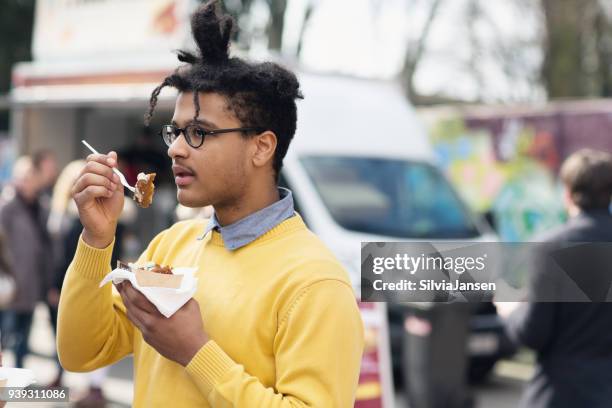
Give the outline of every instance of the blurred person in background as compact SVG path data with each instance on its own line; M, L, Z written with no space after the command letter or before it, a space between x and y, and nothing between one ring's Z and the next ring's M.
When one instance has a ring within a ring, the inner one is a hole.
M41 189L44 185L41 181L30 157L22 157L14 164L13 175L13 185L16 193L0 210L0 227L5 235L8 253L12 262L17 286L17 295L11 304L9 314L11 318L7 334L13 337L16 362L16 367L23 367L24 358L28 352L28 343L34 310L37 302L43 299L43 295L50 281L52 273L52 254L49 235L46 228L47 212L41 207L38 197Z
M535 350L537 357L536 371L526 390L522 402L522 407L537 408L570 408L581 407L598 408L609 407L612 401L612 304L607 302L543 302L509 303L496 303L499 314L505 317L509 334L516 342ZM572 154L563 164L560 175L565 188L564 201L569 218L566 224L540 238L539 241L552 245L574 242L612 242L612 217L610 210L612 191L612 155L604 152L585 149ZM535 267L531 279L535 282L542 282L544 286L531 288L536 291L550 290L554 285L549 269ZM610 276L608 271L593 270L593 265L586 264L580 273L588 274L591 284L599 285L601 274Z
M54 272L50 287L47 293L47 303L49 310L51 322L55 333L57 332L57 316L59 300L63 280L77 246L82 229L76 205L71 196L71 189L85 164L85 160L75 160L67 165L60 174L53 190L48 228L54 242L55 255ZM89 377L90 384L88 393L84 398L77 402L77 407L89 407L102 406L105 401L101 387L108 369L104 367L91 373ZM117 231L117 245L113 248L112 261L113 265L120 258L121 254L124 225L132 221L135 215L135 205L130 201L126 199ZM54 381L48 386L51 388L61 386L63 370L61 364L57 360L58 374Z
M38 196L41 204L45 209L49 210L52 191L54 185L57 177L59 169L55 153L50 150L44 149L35 152L32 156L32 162L40 184L40 188Z
M4 315L4 311L12 302L16 295L16 291L13 266L11 264L8 256L7 255L7 246L6 239L1 229L0 230L0 322L2 322ZM0 342L4 345L4 339L0 331Z

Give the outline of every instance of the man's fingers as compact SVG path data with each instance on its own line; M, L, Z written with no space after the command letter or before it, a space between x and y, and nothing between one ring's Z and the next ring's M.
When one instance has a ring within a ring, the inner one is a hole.
M129 282L126 282L123 288L122 292L124 292L130 303L145 312L154 314L158 311L153 304L141 293L134 288Z
M111 152L107 155L101 154L91 154L86 157L87 162L96 162L109 166L113 167L116 165L117 157L116 153L115 152Z
M89 155L88 162L81 171L72 189L72 194L76 199L78 194L83 193L89 186L99 186L104 187L110 192L104 193L99 189L90 189L88 194L83 194L78 197L82 200L103 197L110 197L118 188L120 181L117 175L113 173L112 169L107 162L116 160L103 155Z
M139 315L133 312L138 309L132 304L130 299L126 296L123 284L118 284L118 290L124 304L126 308L126 312L128 319L142 331L144 329L143 322L139 319Z
M79 204L91 201L97 198L110 198L114 193L105 187L99 186L89 186L82 191L74 195L74 199L78 205Z
M115 177L112 176L118 177L114 173L111 166L105 163L101 163L96 161L90 161L85 164L81 170L80 174L81 176L85 174L91 173L100 175L105 177L111 180Z
M78 178L75 183L73 189L74 193L77 194L82 191L91 186L98 186L103 187L112 192L117 189L117 183L113 182L107 178L101 175L91 173L87 173Z
M118 183L120 182L119 177L113 172L113 168L117 166L117 154L114 152L110 152L109 155L92 154L87 157L87 162L81 170L79 177L80 177L89 173L97 174L108 178L111 182Z

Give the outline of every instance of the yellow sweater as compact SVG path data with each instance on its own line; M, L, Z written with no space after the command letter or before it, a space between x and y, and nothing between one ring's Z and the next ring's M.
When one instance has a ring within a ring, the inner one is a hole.
M95 249L80 241L74 258L67 272L60 300L57 342L59 358L64 368L70 371L88 371L111 364L130 354L134 354L134 407L353 407L363 348L363 328L353 291L345 271L332 254L304 224L298 215L286 220L248 245L233 252L225 249L220 233L211 230L202 241L197 239L204 229L207 221L182 222L159 234L140 257L139 262L153 261L176 266L198 266L198 289L194 297L199 303L205 329L211 340L202 347L186 367L164 358L143 340L141 333L127 318L121 299L109 284L99 289L99 282L110 270L112 243L107 249Z

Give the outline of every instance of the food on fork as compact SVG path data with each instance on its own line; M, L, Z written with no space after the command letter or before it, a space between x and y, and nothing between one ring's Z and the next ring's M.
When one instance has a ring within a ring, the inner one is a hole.
M160 265L154 262L149 262L144 265L128 264L118 261L117 263L117 267L134 273L136 277L136 280L140 286L159 287L178 289L181 285L183 276L173 274L172 267Z
M153 182L157 173L139 173L137 177L137 181L135 187L134 199L139 206L143 208L149 207L152 202L155 187Z

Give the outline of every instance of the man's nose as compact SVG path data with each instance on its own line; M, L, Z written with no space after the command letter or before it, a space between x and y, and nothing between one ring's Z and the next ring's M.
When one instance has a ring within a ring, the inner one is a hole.
M182 134L178 136L168 148L167 153L169 157L173 159L177 157L186 157L188 154L190 148L186 141L184 136Z

